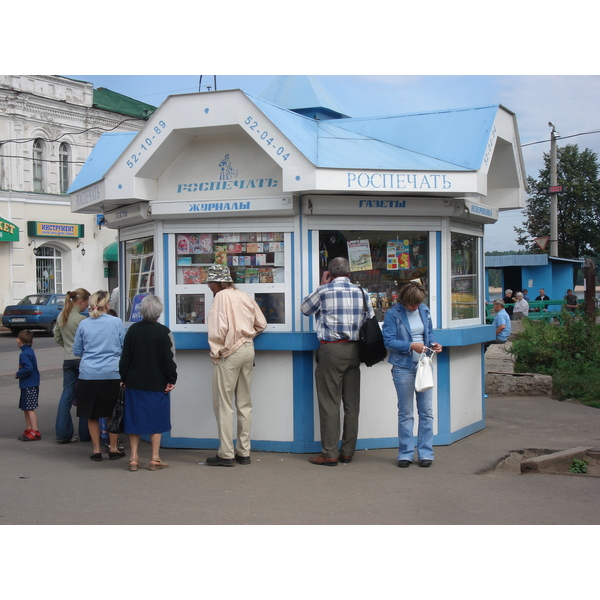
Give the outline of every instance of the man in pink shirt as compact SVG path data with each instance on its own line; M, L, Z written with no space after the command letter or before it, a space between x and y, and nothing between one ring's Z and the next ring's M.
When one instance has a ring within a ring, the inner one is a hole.
M250 464L250 436L252 405L251 398L251 385L255 352L253 339L265 329L267 324L266 319L254 299L234 286L228 267L224 265L212 265L208 270L207 283L214 296L208 319L208 338L211 359L214 364L213 377L213 405L217 423L220 445L216 456L207 458L205 462L210 466L234 466L236 462L243 465ZM233 433L233 413L232 398L234 394L237 411L237 446L234 450Z

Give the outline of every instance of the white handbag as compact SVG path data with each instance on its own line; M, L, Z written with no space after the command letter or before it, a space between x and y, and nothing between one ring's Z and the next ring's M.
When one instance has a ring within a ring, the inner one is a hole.
M425 347L418 361L415 380L415 392L422 392L430 389L434 387L433 370L432 361L434 352ZM427 352L431 352L430 356Z

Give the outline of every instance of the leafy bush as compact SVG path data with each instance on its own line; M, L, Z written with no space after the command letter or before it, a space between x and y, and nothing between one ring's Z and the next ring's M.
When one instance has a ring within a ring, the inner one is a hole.
M572 398L582 402L591 406L600 407L600 371L597 366L589 362L582 362L570 360L561 360L557 362L555 372L552 374L553 378L553 391L555 395L561 399Z
M553 392L561 399L571 398L592 406L600 408L600 325L584 315L574 315L563 310L561 317L562 325L551 324L540 321L523 320L524 329L513 342L510 352L515 358L515 372L529 372L553 376Z
M509 352L515 357L515 372L521 373L525 372L552 375L554 370L555 356L555 350L558 338L557 328L542 321L532 321L525 319L521 321L525 329L513 342Z
M584 474L588 472L587 466L591 460L585 459L582 460L574 458L569 469L570 473L582 473Z

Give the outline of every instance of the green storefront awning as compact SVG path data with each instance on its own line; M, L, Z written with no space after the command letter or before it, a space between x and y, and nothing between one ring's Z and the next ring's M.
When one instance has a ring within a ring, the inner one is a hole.
M103 260L107 262L118 262L118 242L115 241L106 247L103 252Z
M6 242L19 241L19 228L11 222L4 219L0 217L0 242Z

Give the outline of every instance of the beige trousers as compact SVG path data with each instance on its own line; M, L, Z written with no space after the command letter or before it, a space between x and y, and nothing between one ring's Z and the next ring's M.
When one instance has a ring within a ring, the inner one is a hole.
M229 357L222 359L214 366L213 375L213 406L217 423L220 444L218 452L218 456L225 459L233 459L236 451L239 456L250 456L250 433L252 417L251 385L255 352L253 342L247 342ZM237 411L237 444L234 450L233 427L233 398Z

